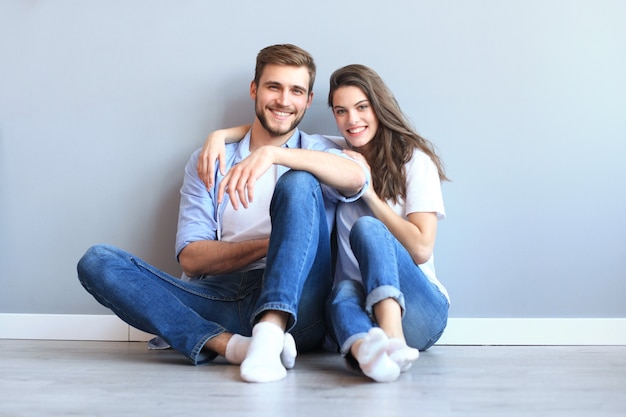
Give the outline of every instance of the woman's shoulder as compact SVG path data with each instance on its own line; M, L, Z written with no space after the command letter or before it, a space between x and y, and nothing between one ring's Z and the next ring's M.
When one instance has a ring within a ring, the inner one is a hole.
M420 170L437 170L437 166L433 161L430 156L420 149L419 148L415 148L411 157L406 164L407 171Z

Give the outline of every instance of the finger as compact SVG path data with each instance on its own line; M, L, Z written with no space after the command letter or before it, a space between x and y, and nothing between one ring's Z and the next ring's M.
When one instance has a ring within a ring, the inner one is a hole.
M219 168L222 175L225 175L226 158L225 149L222 149L219 154L218 156Z
M212 186L208 183L211 182L210 175L209 177L208 172L206 164L206 157L204 154L204 148L203 150L199 156L197 170L198 176L208 189Z
M239 207L239 199L245 204L245 199L241 199L239 193L240 186L241 180L242 175L240 166L234 166L228 173L222 182L222 184L225 184L225 191L230 196L231 204L236 211Z
M256 181L253 176L248 179L247 188L247 192L248 200L250 203L253 202L254 196L254 189L256 182Z
M244 208L248 208L249 204L248 203L248 199L246 189L247 189L246 185L248 182L247 177L240 177L236 188L237 194L237 196L239 200L242 204Z
M237 191L237 195L242 204L242 205L244 208L248 208L249 205L247 199L245 191L245 189L238 189Z
M211 187L212 189L213 183L213 175L209 175L209 173L213 174L215 171L215 159L211 157L207 157L207 163L206 161L207 167L206 180L205 182L210 190Z
M224 195L227 194L231 197L231 201L233 196L232 194L233 184L237 183L238 174L238 170L235 165L225 176L220 183L218 190L218 204L221 204L224 200Z
M212 148L212 152L207 156L207 161L209 172L213 175L216 171L216 163L219 163L219 167L221 175L225 175L225 151L223 147L217 150L213 149Z
M229 187L228 189L227 187L227 192L229 196L231 204L234 210L238 210L239 206L239 205L237 197L237 193L235 189Z
M226 190L227 181L226 180L226 176L220 183L219 188L218 186L217 200L218 204L221 204L223 200L224 194Z

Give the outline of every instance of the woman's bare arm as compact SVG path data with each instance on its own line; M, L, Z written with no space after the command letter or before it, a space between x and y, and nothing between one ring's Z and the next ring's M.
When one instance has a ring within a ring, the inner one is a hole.
M224 167L225 165L225 144L237 142L241 140L249 130L251 125L242 125L230 128L217 130L209 134L206 139L198 160L198 173L199 177L204 183L208 189L212 189L214 180L215 164L218 160L221 174L225 175Z

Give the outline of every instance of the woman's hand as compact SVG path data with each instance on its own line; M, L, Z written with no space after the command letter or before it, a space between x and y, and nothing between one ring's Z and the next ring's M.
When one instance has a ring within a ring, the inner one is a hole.
M209 191L214 185L215 161L219 163L220 174L225 175L224 169L225 165L225 145L226 135L224 130L216 130L208 135L199 155L197 168L199 177L204 183Z
M226 161L225 148L225 144L237 142L244 138L251 125L243 125L226 129L217 130L209 134L206 139L199 156L197 169L199 178L203 181L209 191L214 186L215 170L215 162L219 162L219 168L222 175L226 175L225 168Z
M436 213L430 212L415 212L409 214L406 220L393 211L387 203L379 198L371 184L361 198L363 199L376 217L383 222L390 231L407 250L416 264L418 265L427 261L432 255L436 237L438 219ZM361 163L368 169L371 179L371 168L365 159L363 155L352 150L343 150L347 155Z

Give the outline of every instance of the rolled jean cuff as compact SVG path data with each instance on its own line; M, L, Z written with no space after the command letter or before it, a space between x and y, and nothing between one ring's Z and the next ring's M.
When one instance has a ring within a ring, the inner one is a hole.
M351 336L345 341L341 347L341 355L345 357L346 356L351 353L350 352L351 346L358 340L363 338L368 334L365 332L360 332L362 333L358 333Z
M296 323L297 319L296 314L293 308L286 304L280 303L265 303L254 312L251 317L250 323L252 327L258 322L262 314L268 311L278 311L289 314L287 325L285 331L286 333L292 330Z
M390 285L383 285L376 288L369 293L366 298L365 308L368 313L372 318L374 317L373 310L373 306L377 303L387 298L391 298L397 301L401 308L401 316L404 317L405 311L405 302L403 293L395 287Z
M207 335L200 340L196 345L190 355L189 358L194 365L201 365L213 361L218 355L216 352L203 348L207 341L227 331L224 328L221 332L215 333Z

